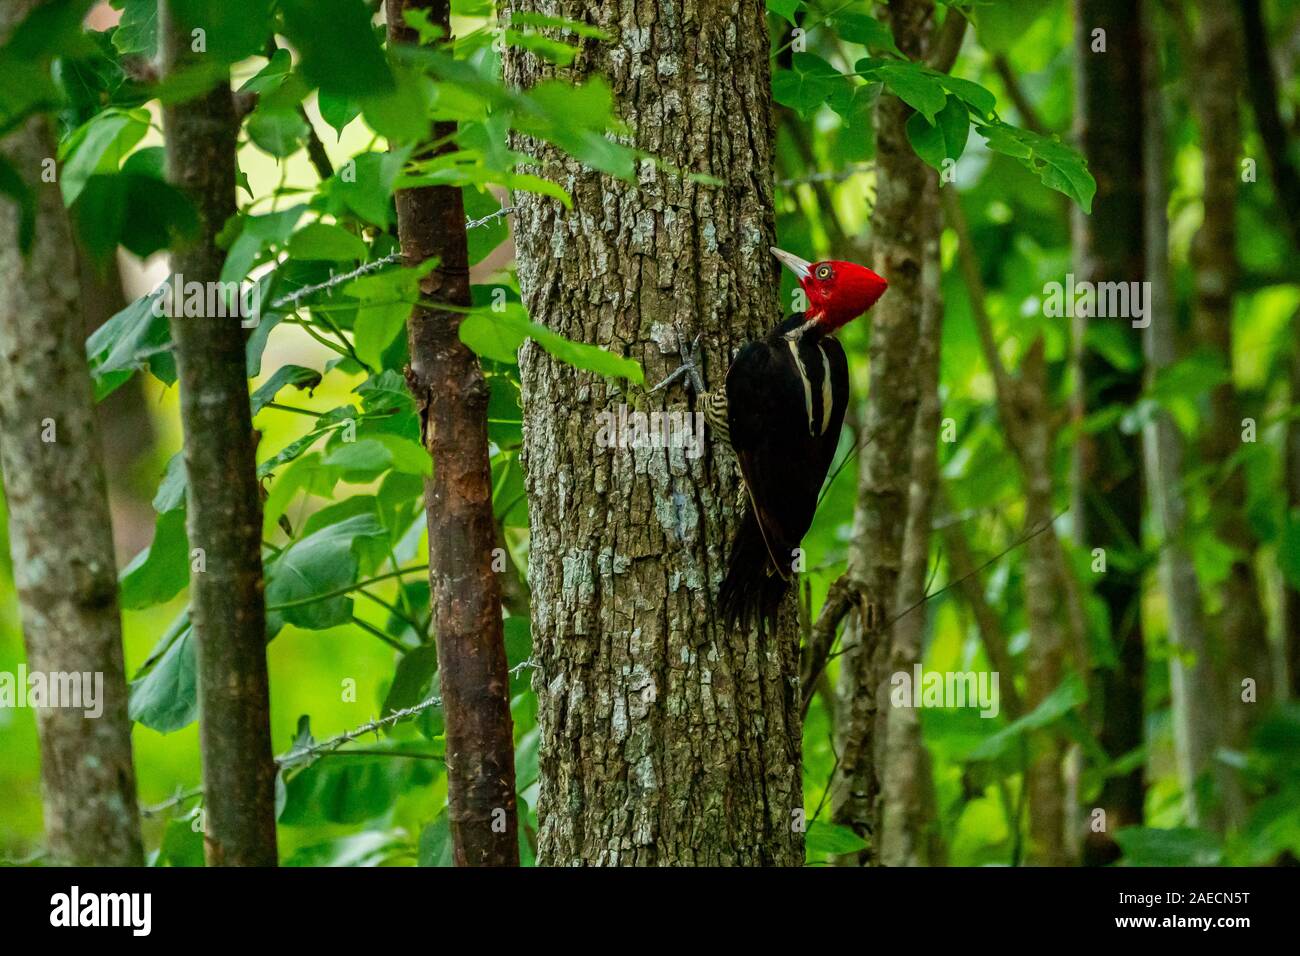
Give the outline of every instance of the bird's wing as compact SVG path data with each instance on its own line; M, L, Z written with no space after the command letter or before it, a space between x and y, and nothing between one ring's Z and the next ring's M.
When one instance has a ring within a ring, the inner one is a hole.
M763 341L748 344L738 353L728 373L726 388L731 445L737 456L751 503L775 569L788 579L794 553L811 523L822 478L811 475L819 465L821 436L810 436L804 389L781 345Z

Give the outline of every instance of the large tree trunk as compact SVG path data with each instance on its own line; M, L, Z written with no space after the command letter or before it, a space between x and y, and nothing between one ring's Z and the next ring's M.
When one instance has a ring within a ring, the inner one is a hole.
M188 493L187 523L190 547L202 551L202 565L191 568L190 607L196 644L201 750L206 813L205 846L208 865L276 865L277 859L275 817L275 770L270 741L264 589L261 558L261 507L255 471L255 446L245 368L245 337L239 317L180 316L170 319L178 370ZM189 282L218 282L224 258L215 237L235 210L235 154L238 125L228 79L221 78L209 92L164 108L168 178L194 201L202 225L198 240L171 255L171 273ZM192 63L190 27L165 0L160 0L159 41L165 77Z
M1241 146L1239 96L1242 64L1238 39L1238 21L1231 6L1215 0L1201 0L1196 40L1197 79L1191 92L1204 164L1204 219L1193 240L1191 256L1196 285L1192 324L1198 342L1231 364L1233 353L1233 301L1239 270L1236 248L1236 207ZM1210 503L1216 537L1234 550L1234 559L1221 594L1221 609L1209 621L1223 661L1226 741L1231 746L1244 748L1255 712L1273 699L1273 685L1267 631L1253 562L1256 544L1245 515L1245 479L1241 466L1233 464ZM1217 386L1211 391L1208 418L1201 430L1200 452L1203 465L1221 469L1242 449L1243 413L1232 381ZM1241 822L1245 803L1232 787L1224 796L1229 823ZM1245 700L1244 682L1254 681L1255 700Z
M407 325L410 348L409 385L421 411L423 440L434 461L434 474L425 484L431 590L446 733L449 814L456 865L519 865L512 725L498 577L492 566L498 536L493 511L487 431L488 390L478 357L458 340L462 309L471 305L464 210L460 187L424 187L397 192L398 229L405 261L410 267L433 257L440 263L421 283L422 303L447 303L453 310L417 304ZM387 0L389 43L418 44L418 32L403 19L406 10L422 10L450 37L450 0ZM450 141L456 131L456 123L438 123L431 129L431 141Z
M143 861L127 705L114 554L106 488L85 351L73 238L57 182L43 181L44 165L57 154L46 118L36 116L0 140L0 155L35 194L35 229L32 247L24 254L19 245L20 209L10 197L0 200L0 454L9 518L9 536L29 672L44 675L51 688L62 685L60 674L82 682L81 707L67 700L37 709L46 840L51 862L80 865L140 865ZM0 7L0 44L37 3L12 3Z
M1161 543L1158 574L1165 605L1170 653L1169 664L1176 761L1189 823L1221 831L1223 814L1212 800L1208 805L1200 798L1199 777L1216 769L1214 758L1220 733L1218 721L1222 709L1201 602L1200 585L1186 537L1187 507L1183 492L1185 441L1169 412L1160 411L1144 429L1147 485L1154 528ZM1177 360L1178 348L1169 277L1167 151L1155 5L1147 3L1143 11L1147 38L1143 48L1144 70L1145 261L1151 289L1149 325L1142 331L1147 374L1152 378Z
M803 857L798 642L792 599L773 633L727 630L721 623L715 597L742 508L737 465L726 452L689 460L680 448L597 448L598 415L624 404L659 410L665 400L565 366L530 342L521 349L527 487L530 503L533 634L540 731L539 864L704 865L802 864ZM507 78L524 87L556 73L577 79L604 74L634 144L679 169L716 176L726 185L709 185L645 164L632 184L596 173L551 147L528 143L545 173L573 194L571 213L552 200L518 195L517 236L521 288L532 318L567 336L641 359L651 379L676 367L678 342L702 333L711 384L718 386L735 348L771 328L776 320L776 264L768 250L774 234L768 37L763 7L753 2L660 4L650 0L521 0L509 7L589 21L611 34L610 42L587 42L571 69L560 70L518 49L506 53Z
M864 585L881 621L888 621L896 611L912 458L913 429L921 394L914 365L917 333L923 322L925 245L936 226L934 217L917 214L918 200L934 188L935 173L914 152L904 130L913 110L892 94L882 94L875 109L878 199L871 218L876 272L887 278L891 288L871 312L870 383L863 420L858 487L849 573ZM885 748L887 680L893 654L890 632L866 633L859 620L846 625L843 641L850 650L840 671L839 762L833 782L832 805L834 821L850 826L870 841L868 860L879 861L881 850L881 778ZM924 60L933 11L931 0L892 0L884 13L900 49L912 60Z
M1142 2L1138 0L1075 0L1075 54L1077 66L1075 127L1080 147L1098 184L1091 215L1074 209L1074 240L1078 281L1131 283L1145 280L1143 229ZM1143 745L1144 652L1141 613L1141 461L1138 437L1114 426L1095 433L1081 432L1075 446L1073 511L1077 541L1090 552L1102 548L1105 565L1095 589L1107 609L1116 664L1098 668L1093 683L1100 696L1100 744L1111 759L1121 758ZM1074 327L1077 370L1074 414L1080 420L1112 405L1130 407L1141 393L1141 371L1116 368L1085 339L1091 323L1123 323L1124 335L1133 335L1129 317L1076 317ZM1107 828L1088 831L1083 860L1094 865L1111 862L1120 855L1112 835L1118 828L1142 823L1145 792L1142 764L1127 772L1106 777L1100 797ZM1093 51L1096 30L1104 31L1105 51Z

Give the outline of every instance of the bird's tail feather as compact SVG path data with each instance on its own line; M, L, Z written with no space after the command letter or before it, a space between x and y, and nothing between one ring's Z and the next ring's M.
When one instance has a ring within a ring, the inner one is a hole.
M740 528L733 543L727 572L719 592L719 600L724 620L728 626L748 626L751 621L757 620L770 626L775 624L780 605L789 587L789 582L778 573L772 561L760 526L752 507L748 505Z

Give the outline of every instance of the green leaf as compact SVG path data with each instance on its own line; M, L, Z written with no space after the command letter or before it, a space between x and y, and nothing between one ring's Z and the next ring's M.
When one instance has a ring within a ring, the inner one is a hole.
M1071 673L1032 711L986 739L966 756L971 760L985 760L995 758L1003 753L1017 740L1027 732L1048 726L1067 714L1087 699L1086 687L1077 674Z
M625 378L636 384L644 384L644 373L638 361L616 355L600 347L572 341L528 319L526 312L518 303L506 302L504 310L498 311L490 307L478 309L466 316L459 329L460 340L476 353L495 360L515 364L517 350L527 338L533 338L550 354L572 366L616 378Z
M137 299L102 325L87 339L87 354L89 369L95 389L96 400L101 400L127 380L136 369L147 367L159 379L169 385L176 381L176 368L170 349L171 344L168 318L154 304L160 293L154 292Z
M830 24L842 39L862 45L873 51L883 49L900 57L904 57L896 45L890 28L870 15L853 12L836 13Z
M418 71L408 68L398 68L395 73L395 86L386 92L360 97L362 111L368 124L378 133L393 143L415 143L430 137L430 110L434 103L435 89L431 80Z
M295 108L268 108L260 105L247 119L247 129L250 140L259 148L273 157L282 158L290 156L302 148L309 131L308 124Z
M271 93L279 89L291 72L292 68L292 57L288 49L278 48L260 71L240 86L237 92L262 94Z
M60 146L59 155L61 166L59 179L65 205L72 205L92 175L117 172L125 158L148 131L150 118L146 109L126 110L110 107L92 118L72 133Z
M135 557L120 574L120 604L123 609L131 610L149 607L169 601L185 588L189 580L189 548L185 525L186 517L184 508L175 508L158 516L152 543Z
M335 130L339 138L346 127L361 114L361 106L358 101L350 98L334 95L321 91L318 96L318 107L322 118L329 126Z
M771 12L783 18L792 25L797 25L794 15L802 5L801 0L765 0L766 9Z
M286 623L309 629L323 629L347 623L352 617L352 599L347 594L325 595L356 583L359 570L361 549L373 541L387 541L387 533L374 514L361 514L325 527L294 542L268 562L266 596L268 610L276 610Z
M229 241L227 256L222 268L220 278L221 282L242 282L258 261L259 256L269 247L286 243L307 206L297 205L284 210L260 215L242 215L228 223L218 241L226 240L233 231L233 241Z
M437 266L436 259L430 259L416 267L389 270L360 277L345 285L342 292L359 300L354 327L354 346L362 361L374 368L383 367L383 353L403 326L419 296L419 280Z
M776 101L798 111L805 118L822 105L832 102L849 102L853 94L853 84L824 58L808 53L794 53L792 59L792 69L778 71L772 82L773 96Z
M571 34L586 38L608 40L611 36L599 28L582 21L535 12L511 11L510 21L513 25L540 28L556 28L564 35Z
M169 460L152 503L154 510L161 515L182 507L186 504L187 480L183 452L177 452Z
M942 171L944 159L957 160L964 150L969 133L970 123L967 108L955 97L949 95L947 103L937 116L935 123L931 123L919 112L912 114L906 125L906 131L909 141L916 152L926 163Z
M418 846L418 861L420 867L450 867L454 865L454 850L447 813L444 811L430 824L421 831Z
M935 71L930 71L948 92L962 100L979 118L987 120L996 110L996 98L994 94L979 84L948 74Z
M130 684L128 712L130 719L164 734L179 730L194 722L198 717L196 663L190 623L186 612L167 636L171 639L167 649L148 672Z
M409 153L409 148L387 153L367 153L356 156L341 168L322 188L331 199L337 199L341 206L340 211L348 210L370 223L385 228L393 221L393 193L394 183Z
M1221 865L1222 851L1214 837L1204 831L1188 827L1161 829L1142 827L1126 827L1116 830L1115 839L1123 852L1123 863L1132 866L1186 867Z
M947 92L937 76L919 65L909 62L885 61L876 68L876 73L888 89L923 115L932 124L937 123L937 115L947 104Z
M394 89L393 77L372 27L368 7L360 0L285 0L280 4L284 20L284 32L300 55L303 75L311 83L332 96L355 98L386 93Z
M378 818L388 813L398 796L415 784L431 782L433 774L428 761L395 758L391 756L352 755L317 760L286 779L287 796L280 822L286 825L301 825L321 822L355 824ZM400 752L400 747L393 747L394 752Z
M366 259L370 251L363 240L340 226L321 222L312 222L291 236L288 247L289 256L304 260L349 261Z
M438 667L437 649L435 644L425 644L407 651L399 660L393 681L386 696L380 716L386 716L398 710L408 708L427 700L432 694ZM386 732L391 735L393 725L388 725Z
M838 855L858 852L867 848L868 843L850 828L839 824L826 823L820 820L814 820L809 824L805 837L806 852L810 854L821 854Z
M139 54L149 60L155 56L157 48L157 28L158 0L111 0L111 6L123 12L113 35L113 45L120 54Z
M253 393L251 401L254 416L274 400L279 391L290 385L313 392L323 379L321 373L313 369L293 364L287 364L279 368Z
M178 23L203 30L204 56L222 64L231 64L263 52L272 29L271 0L241 0L237 4L225 0L168 0Z
M1088 214L1097 185L1082 155L1056 138L1044 136L997 121L982 125L976 125L976 129L986 140L989 149L1019 159L1029 168L1037 174L1045 185L1062 193L1076 202Z

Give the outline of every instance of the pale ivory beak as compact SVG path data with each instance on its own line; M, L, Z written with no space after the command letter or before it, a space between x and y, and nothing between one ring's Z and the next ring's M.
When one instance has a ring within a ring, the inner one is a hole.
M780 262L788 268L802 281L808 279L811 274L811 263L789 252L773 246L769 250Z

